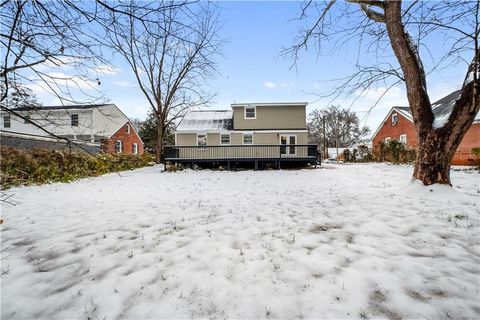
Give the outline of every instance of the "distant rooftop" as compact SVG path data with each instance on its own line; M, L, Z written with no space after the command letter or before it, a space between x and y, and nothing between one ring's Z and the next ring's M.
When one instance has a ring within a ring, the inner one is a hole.
M229 110L207 110L203 111L189 111L184 117L177 127L177 131L191 131L204 130L206 131L210 130L214 131L231 130L233 129L233 112Z
M109 104L96 104L74 105L67 105L45 106L25 106L14 108L12 108L12 110L17 111L23 111L44 110L57 110L78 109L88 109L97 108L110 105L114 105L111 103L107 103Z
M304 106L308 105L308 102L283 102L267 103L263 103L250 102L246 103L235 103L231 104L231 108L235 107L250 106L248 105L255 106Z

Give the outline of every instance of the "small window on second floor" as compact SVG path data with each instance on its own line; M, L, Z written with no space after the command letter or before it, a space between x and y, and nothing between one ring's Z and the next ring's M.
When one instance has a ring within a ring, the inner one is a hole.
M394 113L394 115L393 113L391 119L392 123L392 126L396 126L398 122L398 114Z
M129 134L130 134L130 126L128 123L126 126L126 133Z
M245 109L245 119L256 119L256 107L254 106L246 106Z
M79 124L79 115L77 114L71 114L71 126L78 126Z
M4 115L3 118L3 127L6 128L10 128L11 126L11 120L10 115Z

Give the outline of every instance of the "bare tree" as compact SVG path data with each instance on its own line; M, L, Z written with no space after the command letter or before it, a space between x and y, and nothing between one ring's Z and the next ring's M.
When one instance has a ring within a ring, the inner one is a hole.
M307 1L302 7L300 19L312 25L300 31L292 46L284 52L293 55L296 61L303 50L313 43L317 45L316 50L320 50L325 47L324 40L330 40L334 51L353 42L359 51L356 74L339 80L336 90L325 95L335 98L343 96L358 96L379 82L390 88L401 82L405 83L407 95L417 134L418 148L413 177L428 185L436 183L450 184L450 169L452 158L464 135L471 125L480 107L479 97L480 67L479 38L480 28L480 2L476 1L414 1L408 2L384 0L350 0L344 3L337 3L333 0L326 2ZM461 85L460 93L446 122L440 125L434 124L434 115L427 88L427 76L432 72L438 72L448 65L456 66L465 63L465 79ZM442 53L429 51L429 42L434 34L443 36L444 41ZM372 65L362 60L362 55L373 54L378 63ZM419 51L424 51L430 60L422 59ZM425 61L429 62L427 71L424 65ZM389 56L393 50L393 57Z
M156 22L140 22L128 16L124 22L115 25L109 35L109 39L113 47L123 56L130 66L140 88L146 98L153 114L156 118L157 129L156 140L156 163L163 161L164 137L167 130L175 120L184 115L188 109L206 104L212 97L204 92L204 82L216 73L215 56L220 53L221 42L218 38L218 18L216 8L210 4L180 2L171 2L166 10L157 13Z
M140 23L154 24L158 13L175 4L153 1L118 0L74 1L68 0L62 1L6 0L0 2L0 44L1 48L0 63L0 81L2 82L0 94L0 109L19 118L25 118L21 114L12 109L12 104L6 102L10 90L15 92L15 83L39 86L57 97L61 104L103 103L107 100L98 89L101 83L101 75L115 70L109 59L112 55L110 47L106 47L103 40L110 31L126 17ZM54 135L34 121L29 122L50 135ZM69 139L64 139L70 143Z
M366 126L360 128L360 122L358 117L354 112L347 109L342 109L338 106L332 106L324 110L315 110L310 113L308 125L310 138L311 142L320 145L324 151L326 147L345 148L353 147L356 144L361 142L370 131Z

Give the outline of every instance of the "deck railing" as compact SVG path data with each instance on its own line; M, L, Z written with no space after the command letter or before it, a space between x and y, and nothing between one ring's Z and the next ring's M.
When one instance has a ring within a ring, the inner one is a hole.
M317 161L319 156L317 149L317 145L300 145L228 145L206 146L165 146L165 160L170 161L188 160L197 161L219 161L224 160L228 161L243 160L298 160Z

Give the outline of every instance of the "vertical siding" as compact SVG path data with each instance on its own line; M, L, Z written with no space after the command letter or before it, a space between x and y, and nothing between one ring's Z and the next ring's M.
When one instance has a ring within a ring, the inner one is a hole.
M305 106L256 106L256 119L244 119L244 107L234 107L234 130L253 129L306 129L306 110Z

